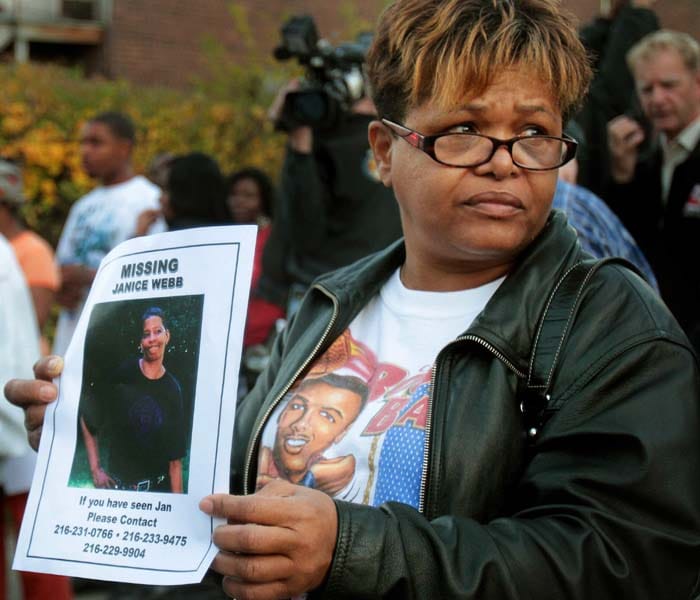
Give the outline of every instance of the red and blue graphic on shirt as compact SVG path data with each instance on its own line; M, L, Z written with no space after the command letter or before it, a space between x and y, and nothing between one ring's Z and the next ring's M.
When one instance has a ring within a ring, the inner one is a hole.
M259 457L257 488L274 479L281 479L323 491L336 498L375 506L388 501L399 501L418 508L423 463L430 382L430 365L413 374L397 365L380 362L368 347L354 339L348 329L312 366L281 402L266 425Z

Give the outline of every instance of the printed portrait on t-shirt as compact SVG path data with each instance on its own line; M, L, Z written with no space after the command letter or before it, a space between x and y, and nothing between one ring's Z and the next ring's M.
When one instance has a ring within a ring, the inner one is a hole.
M269 479L282 478L294 483L320 490L332 495L347 485L355 472L355 458L351 454L327 459L323 453L333 445L340 442L365 405L368 392L366 384L357 377L330 373L317 378L311 377L305 379L294 389L278 417L274 444L271 449L263 445L259 473L258 486L264 485Z
M412 373L400 366L379 362L368 346L355 339L350 330L346 330L290 390L277 406L265 427L258 463L257 489L261 488L271 480L280 479L319 490L340 499L374 505L393 500L418 506L423 460L430 364Z
M202 318L203 299L200 295L100 303L95 305L90 315L85 340L82 387L79 402L78 433L69 486L154 492L186 493L189 470L189 455Z

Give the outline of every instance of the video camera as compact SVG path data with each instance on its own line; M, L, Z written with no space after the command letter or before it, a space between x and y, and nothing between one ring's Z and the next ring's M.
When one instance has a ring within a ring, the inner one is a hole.
M301 84L301 89L287 94L280 116L275 124L276 129L288 131L305 124L317 130L327 130L335 127L342 116L348 112L354 103L365 95L365 90L362 66L372 35L362 33L354 43L344 43L334 48L327 40L319 39L315 22L310 15L293 16L281 28L282 43L274 50L274 56L279 62L294 57L308 70Z

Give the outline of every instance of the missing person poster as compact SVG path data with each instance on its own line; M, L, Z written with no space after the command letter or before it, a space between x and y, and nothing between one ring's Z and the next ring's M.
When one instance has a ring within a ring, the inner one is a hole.
M185 230L132 239L116 247L102 261L67 353L57 401L47 410L34 478L14 558L14 569L124 582L165 585L200 582L217 551L210 538L218 522L197 509L202 496L228 491L230 458L241 353L256 238L255 226L231 226Z

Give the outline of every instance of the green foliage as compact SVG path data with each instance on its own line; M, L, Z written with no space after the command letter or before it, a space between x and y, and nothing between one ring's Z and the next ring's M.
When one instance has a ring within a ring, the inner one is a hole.
M27 202L23 208L23 215L29 226L55 245L71 205L95 185L81 170L77 141L81 126L93 115L104 110L122 110L134 118L138 128L138 140L134 155L134 167L143 173L154 156L165 151L178 153L198 150L214 155L225 172L251 165L264 169L274 177L280 169L284 138L274 131L267 117L267 109L276 90L265 84L267 77L265 66L240 67L227 56L213 53L211 58L218 61L217 77L203 78L189 91L137 86L127 82L86 79L79 70L47 65L0 65L0 87L3 91L3 101L0 105L0 156L19 161L23 164Z
M55 246L71 205L95 185L81 170L77 140L82 124L97 112L108 110L123 110L136 121L139 134L133 162L137 172L145 172L150 161L161 152L203 151L215 156L225 173L246 166L258 166L275 178L280 169L285 136L274 131L266 113L277 91L286 80L304 72L295 62L277 63L262 46L250 21L249 9L243 3L229 0L228 5L232 26L243 46L246 57L243 61L229 53L220 41L209 38L201 42L204 67L187 91L135 85L122 80L86 79L80 69L43 65L0 65L0 87L2 94L0 105L0 156L19 161L23 164L27 202L23 208L23 215L29 226ZM373 24L360 14L352 0L341 0L336 6L338 18L344 29L331 35L333 44L353 39L361 31L371 30ZM387 1L377 0L377 13ZM280 24L293 13L280 17Z
M348 40L355 38L357 34L366 31L372 31L374 23L363 18L359 15L356 4L348 0L338 3L338 9L341 16L341 22L346 23L346 32Z

